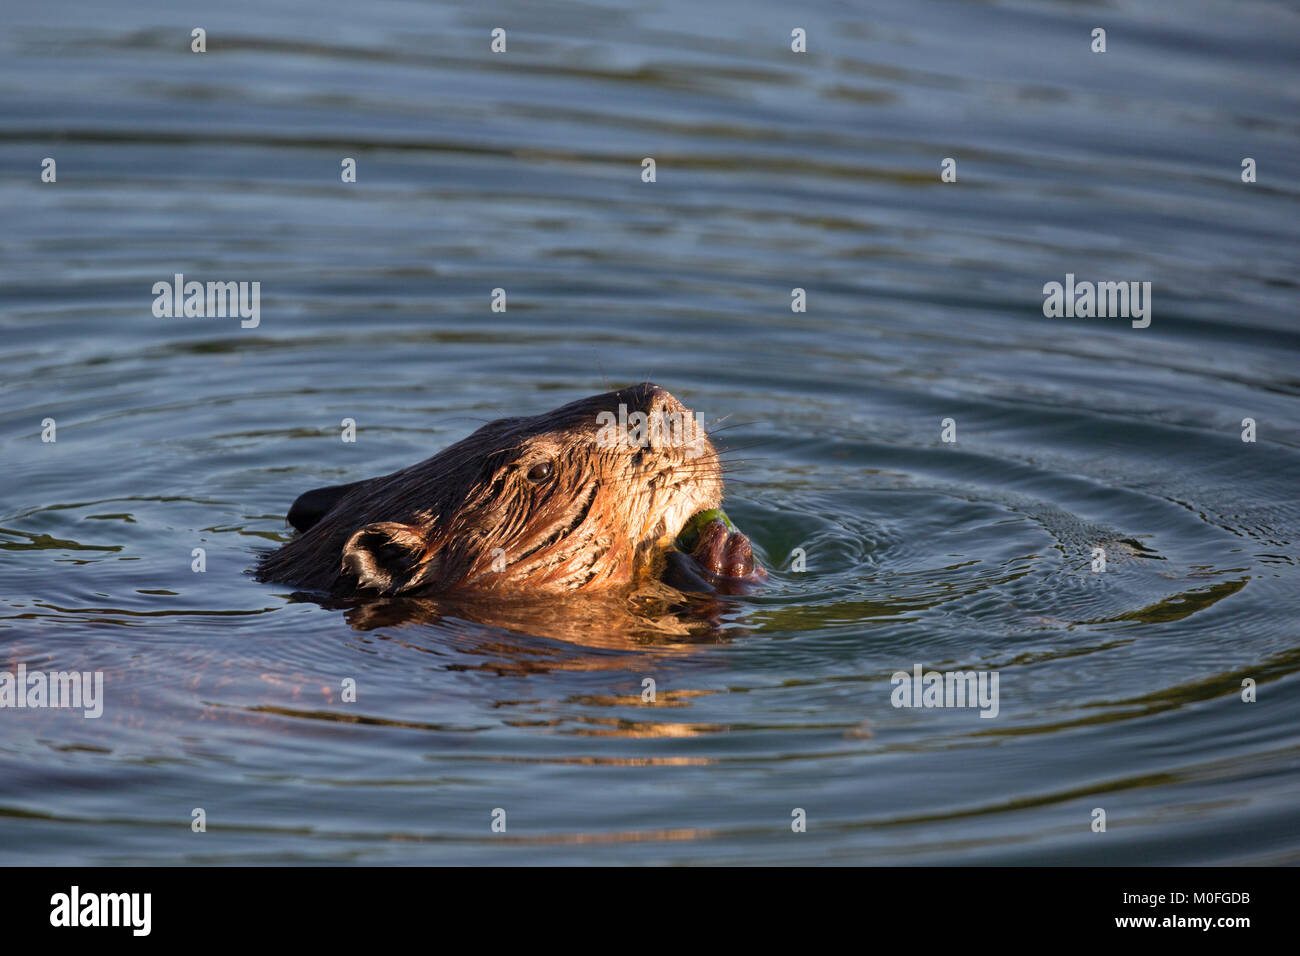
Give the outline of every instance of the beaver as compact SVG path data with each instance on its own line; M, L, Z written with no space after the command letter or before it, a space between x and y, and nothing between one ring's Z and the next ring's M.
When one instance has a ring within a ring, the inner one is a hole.
M719 454L690 411L663 387L647 382L579 400L544 414L495 420L425 461L384 476L305 492L294 502L286 517L301 534L261 560L256 577L340 596L511 596L606 591L658 578L684 590L733 593L765 577L755 563L750 540L722 518L703 526L689 554L672 547L678 534L693 517L719 507L724 493Z

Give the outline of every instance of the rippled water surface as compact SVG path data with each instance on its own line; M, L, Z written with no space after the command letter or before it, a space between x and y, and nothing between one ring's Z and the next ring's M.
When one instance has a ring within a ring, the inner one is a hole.
M51 710L0 710L0 858L8 862L1276 863L1300 860L1297 239L1300 235L1300 14L1284 3L1117 2L1091 11L1070 3L482 3L6 2L0 45L0 669L103 671L103 718ZM773 571L765 592L725 600L706 640L624 632L591 609L560 608L561 627L500 626L454 614L402 621L319 606L249 576L260 552L288 538L285 509L305 489L382 474L422 459L497 416L531 413L649 377L728 430L728 509ZM998 671L1000 712L892 707L890 675L914 667ZM1044 318L1042 286L1070 273L1082 280L1151 281L1153 320ZM261 282L261 321L153 317L153 284L173 277ZM189 52L192 27L207 29L208 53ZM792 28L807 29L809 53L790 52ZM1107 28L1108 52L1089 52L1094 26ZM358 182L340 182L342 157L358 160ZM507 29L507 53L487 49L495 26ZM939 182L943 158L957 159L958 182ZM57 160L57 183L40 182L42 158ZM1258 182L1241 182L1242 157L1257 161ZM641 182L642 158L657 159L657 182ZM339 441L342 419L356 419L358 441ZM495 287L507 289L508 312L488 308ZM793 288L807 290L807 313L791 313ZM658 703L641 703L643 678L656 680ZM207 833L190 832L193 808L207 811ZM507 810L507 833L490 831L493 808ZM791 832L792 809L807 810L807 833ZM357 702L340 700L342 679L357 680Z

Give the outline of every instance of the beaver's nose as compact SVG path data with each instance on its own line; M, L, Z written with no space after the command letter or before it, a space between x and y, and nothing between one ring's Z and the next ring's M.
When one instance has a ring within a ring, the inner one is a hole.
M644 441L645 445L660 452L669 448L698 448L702 433L694 420L693 413L666 389L649 382L634 387L635 398L628 401L629 410L644 413L648 421Z
M632 411L640 411L648 415L682 413L687 411L684 405L673 396L668 390L650 382L644 382L628 390L631 394L628 398L627 404Z

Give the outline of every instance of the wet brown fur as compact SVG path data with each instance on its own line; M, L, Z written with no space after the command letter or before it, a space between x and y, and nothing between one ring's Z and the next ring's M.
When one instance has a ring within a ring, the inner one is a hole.
M665 546L693 514L720 505L723 487L717 452L699 428L699 444L683 447L662 437L640 446L599 441L598 412L629 412L690 414L669 392L650 383L583 399L542 415L497 420L419 464L353 485L304 532L261 561L258 578L341 594L429 595L595 591L633 584L654 574ZM543 461L553 462L550 479L530 481L528 471Z

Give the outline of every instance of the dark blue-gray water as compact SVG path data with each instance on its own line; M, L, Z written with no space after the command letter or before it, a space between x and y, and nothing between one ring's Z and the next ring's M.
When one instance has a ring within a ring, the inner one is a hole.
M1300 859L1300 536L1297 240L1300 236L1300 17L1291 3L815 2L231 3L4 0L0 58L0 669L103 671L105 713L0 709L0 860L9 863L1293 863ZM283 513L302 490L388 472L424 458L495 417L532 413L643 378L668 386L736 447L726 506L773 572L763 593L728 599L709 641L655 639L578 618L570 635L447 618L372 626L250 577L260 552L289 537ZM890 674L914 667L999 672L1000 712L892 707ZM1152 320L1044 317L1044 283L1078 280L1152 282ZM154 283L186 279L261 282L260 319L154 317ZM207 29L207 53L190 52L192 28ZM643 678L656 679L658 703L641 703ZM490 52L492 28L506 29L507 52ZM1092 28L1107 30L1107 52L1090 51ZM807 30L808 53L790 51L795 27ZM357 160L357 182L341 182L343 158ZM342 419L357 421L357 442L340 441Z

